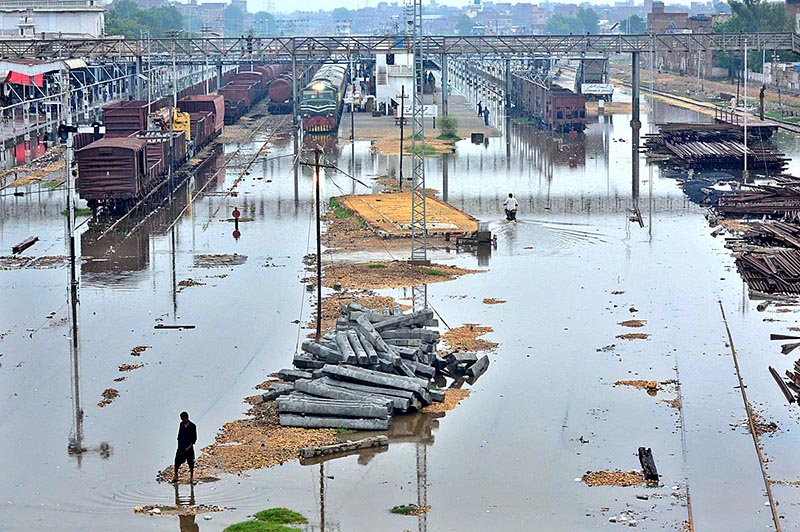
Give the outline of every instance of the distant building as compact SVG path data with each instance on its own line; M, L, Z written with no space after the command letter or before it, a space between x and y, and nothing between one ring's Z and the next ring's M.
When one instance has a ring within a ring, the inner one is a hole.
M786 0L786 8L787 14L789 18L793 23L793 31L798 33L800 26L800 0Z
M690 16L688 12L666 12L662 1L653 1L652 6L652 12L647 14L647 32L655 34L684 33L708 33L713 31L713 20L711 16L705 15ZM713 69L712 55L710 51L697 50L689 52L674 51L670 52L656 52L654 59L654 67L659 70L669 70L681 74L698 75L702 77L710 77Z
M104 14L105 10L101 0L0 0L0 33L3 37L16 36L40 36L44 34L49 36L56 35L78 37L101 37L105 34Z

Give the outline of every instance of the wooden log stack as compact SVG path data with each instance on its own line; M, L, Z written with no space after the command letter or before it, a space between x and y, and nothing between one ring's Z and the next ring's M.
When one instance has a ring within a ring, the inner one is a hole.
M335 330L325 335L319 342L306 341L301 345L302 352L294 357L294 369L284 369L277 373L283 382L275 384L262 396L264 400L275 400L281 425L311 428L338 428L358 430L388 430L393 415L418 410L434 402L444 402L444 393L431 384L438 377L468 378L472 383L488 369L490 359L470 353L437 354L438 331L428 328L439 326L431 309L404 313L398 308L379 311L351 303L343 308Z

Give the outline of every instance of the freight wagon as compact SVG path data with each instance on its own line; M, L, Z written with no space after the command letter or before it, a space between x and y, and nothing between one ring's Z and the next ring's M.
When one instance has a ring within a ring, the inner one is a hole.
M512 96L515 100L516 113L523 117L534 121L543 128L558 132L584 131L587 121L585 106L586 100L585 96L559 86L532 80L517 74L512 74Z

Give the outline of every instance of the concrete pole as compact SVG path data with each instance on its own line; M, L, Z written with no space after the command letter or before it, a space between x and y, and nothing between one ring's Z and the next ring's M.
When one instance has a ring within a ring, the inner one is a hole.
M442 68L442 78L441 82L442 86L441 90L442 98L442 115L448 115L449 84L448 65L448 58L447 54L442 54L441 62Z
M640 117L640 52L632 52L632 118L630 123L632 130L632 196L634 208L638 208L639 190L640 185L639 166L639 149L641 124Z

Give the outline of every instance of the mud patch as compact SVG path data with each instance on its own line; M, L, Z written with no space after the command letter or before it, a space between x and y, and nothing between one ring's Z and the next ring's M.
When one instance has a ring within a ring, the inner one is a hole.
M644 327L646 325L646 321L644 320L624 320L626 321L618 322L618 325L625 327L629 327L634 328Z
M649 333L627 333L625 334L621 334L616 336L615 338L626 340L639 340L637 339L645 340L649 339L650 335Z
M122 364L118 366L118 370L121 372L126 372L135 370L140 368L144 366L144 364L140 363L138 364Z
M108 388L102 392L103 399L97 405L102 408L112 403L119 395L118 390L112 388Z
M335 330L336 321L341 315L341 309L345 306L352 302L357 303L369 308L375 308L379 309L388 308L392 308L399 303L392 297L379 295L371 290L348 290L350 291L335 292L323 298L322 317L322 334ZM313 311L311 320L305 326L315 331L316 325L316 311ZM406 305L400 305L403 310L408 310L410 307Z
M413 265L406 262L394 261L390 262L344 263L330 265L325 268L323 276L323 285L329 288L348 289L380 289L405 287L449 281L466 274L478 273L479 270L469 270L450 266L434 264L428 265ZM315 279L309 279L313 283Z
M641 485L646 482L642 473L636 470L632 470L625 472L618 470L604 470L595 472L589 471L581 477L581 481L591 487L604 486L613 486L626 487L630 486Z
M179 288L178 292L182 292L185 288L195 286L205 286L206 283L191 278L187 278L189 279L181 280L178 284Z
M488 305L492 305L503 304L507 302L506 300L497 299L493 298L484 298L482 302Z
M422 408L420 412L427 413L443 413L452 410L464 399L470 395L470 390L466 389L460 389L450 388L445 390L444 389L445 399L444 403L438 403L434 402L429 405Z
M232 254L200 254L194 256L194 267L199 268L204 268L227 267L245 264L248 258L246 255Z
M460 327L450 329L441 336L441 340L447 345L451 351L469 352L474 351L491 351L497 348L500 344L480 338L480 337L493 331L493 327L482 326L475 324L468 323Z

